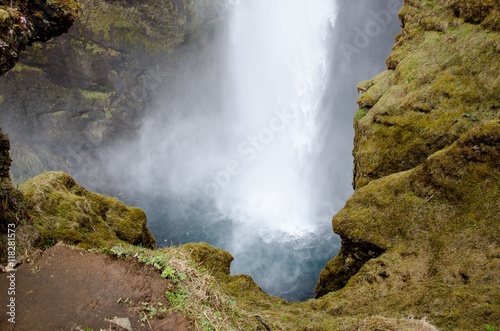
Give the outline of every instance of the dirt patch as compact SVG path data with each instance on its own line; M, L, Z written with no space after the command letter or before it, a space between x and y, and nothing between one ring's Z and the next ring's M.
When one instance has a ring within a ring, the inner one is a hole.
M190 330L190 322L180 313L159 312L154 319L141 322L140 319L143 308L159 302L168 305L165 295L169 282L161 278L158 272L133 260L127 261L118 259L102 254L90 253L63 245L58 245L32 258L33 262L21 265L16 272L16 287L15 291L16 313L15 325L9 322L6 308L1 309L0 330L81 330L88 328L95 330L161 330L184 331ZM9 299L7 294L8 284L7 274L3 273L0 277L0 307L6 307Z

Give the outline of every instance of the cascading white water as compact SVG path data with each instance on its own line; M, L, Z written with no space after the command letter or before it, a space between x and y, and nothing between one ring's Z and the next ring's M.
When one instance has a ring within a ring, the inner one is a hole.
M228 62L231 87L228 115L230 130L226 139L232 143L233 155L226 156L230 167L232 163L237 171L221 173L215 182L219 187L213 190L218 206L222 213L250 229L264 230L269 233L299 235L312 230L315 224L316 212L311 192L311 167L322 146L318 142L318 128L317 117L325 91L328 70L327 61L328 47L326 38L328 30L333 25L335 17L334 1L330 0L319 0L312 2L296 0L251 0L237 3L230 16L230 38Z
M331 231L331 216L341 208L352 191L350 187L352 124L355 109L356 83L383 70L383 60L387 55L398 27L396 15L391 16L387 33L366 39L364 44L357 44L359 28L377 23L378 12L387 8L387 3L365 0L344 3L339 0L242 0L228 1L231 5L225 17L207 25L201 37L177 50L166 74L165 87L143 120L138 139L115 145L104 154L103 161L108 167L107 177L113 177L124 199L145 209L149 219L149 227L157 239L159 246L203 241L228 250L235 257L230 272L250 274L267 293L291 300L301 300L314 297L314 287L321 269L338 251L341 239ZM351 45L347 54L343 45ZM337 9L345 14L337 17ZM371 52L379 50L372 59Z

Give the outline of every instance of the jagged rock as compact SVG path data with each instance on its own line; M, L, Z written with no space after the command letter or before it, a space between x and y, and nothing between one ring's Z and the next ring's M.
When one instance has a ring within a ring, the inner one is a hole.
M337 256L328 263L322 271L316 288L316 297L320 297L330 292L338 290L344 287L352 276L358 273L361 268L368 260L380 256L384 250L368 242L354 242L345 236L342 240L342 246Z
M109 247L122 241L135 245L140 245L150 248L155 248L155 240L147 228L147 219L145 213L140 208L128 207L118 200L88 191L82 187L68 174L61 172L48 172L40 175L26 182L19 187L26 199L28 210L34 223L39 230L41 236L39 245L44 246L53 244L60 240L71 244L75 244L87 248Z
M79 2L74 0L49 1L45 0L29 1L18 0L20 1L2 1L0 5L0 75L5 73L11 69L15 64L19 57L19 53L24 50L26 46L38 41L46 41L56 36L58 36L66 32L76 19L80 8Z

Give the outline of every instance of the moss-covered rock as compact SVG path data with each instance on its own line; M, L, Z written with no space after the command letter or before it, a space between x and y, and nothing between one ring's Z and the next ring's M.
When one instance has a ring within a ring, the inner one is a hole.
M427 316L438 326L451 328L455 330L471 330L500 319L499 293L500 281L496 276L500 270L500 228L498 223L500 186L500 122L496 120L482 123L462 136L457 142L428 158L419 166L412 170L395 174L376 180L357 190L333 221L335 231L340 234L344 242L355 242L368 243L385 251L380 256L365 263L342 290L327 295L325 301L329 309L340 309L349 314L365 313L370 315L382 313L396 313L404 311L417 316ZM332 261L322 274L318 290L337 286L336 276L352 268L352 264L341 255ZM342 247L351 253L350 245Z
M495 275L500 272L500 230L498 221L500 188L500 105L499 84L500 46L498 1L478 0L463 1L445 0L424 2L407 0L399 14L403 28L386 63L389 69L370 80L358 84L360 108L355 117L354 172L355 193L333 220L334 229L342 238L342 252L323 269L317 288L318 300L311 304L339 316L370 316L381 314L396 316L401 313L428 318L441 329L472 330L496 327L500 317L499 294L500 283ZM394 329L375 318L368 318L367 324L376 329Z
M147 228L147 219L145 213L140 208L127 207L116 199L90 192L78 185L70 175L62 172L50 172L37 176L18 187L23 193L27 202L28 210L36 227L40 232L40 246L52 245L59 240L86 248L96 248L109 247L122 241L150 248L155 248L155 240Z
M230 275L230 265L234 258L230 253L224 250L216 248L206 243L189 243L178 247L187 253L190 258L197 263L201 264L207 271L221 278Z
M55 0L49 1L45 0L31 1L26 1L21 0L8 2L4 0L0 6L0 75L5 73L13 67L19 57L19 53L24 50L26 46L31 44L36 41L46 41L54 37L66 32L76 19L80 8L79 2L72 0Z
M399 15L404 28L396 38L395 48L387 60L388 70L357 89L364 92L357 101L365 116L357 116L355 123L355 147L353 152L355 160L354 185L359 188L378 178L412 168L423 162L428 156L450 145L468 130L484 121L500 118L500 79L498 73L500 69L500 41L498 19L498 3L494 5L495 1L458 1L442 0L438 1L406 1Z

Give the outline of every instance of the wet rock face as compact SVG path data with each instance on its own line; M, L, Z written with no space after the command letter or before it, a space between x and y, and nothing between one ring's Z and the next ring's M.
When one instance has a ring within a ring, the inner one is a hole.
M12 171L15 182L20 183L40 173L50 170L63 170L77 176L79 170L94 167L99 153L116 140L133 137L140 125L141 120L157 95L176 82L173 72L183 63L183 59L206 45L198 35L214 27L208 23L223 14L224 8L216 6L224 1L180 0L159 1L155 0L140 1L82 0L79 18L67 33L46 43L35 43L24 52L18 65L4 77L0 77L0 122L10 135L12 144L12 158L16 161Z
M60 35L66 32L77 18L80 7L79 2L71 0L45 1L47 0L27 1L3 1L0 5L0 74L4 74L13 67L19 58L20 52L24 50L26 46L38 41L43 42Z
M123 2L99 0L84 0L81 5L80 17L67 34L43 44L36 43L26 51L17 66L0 80L2 111L0 121L9 133L13 145L12 156L16 161L12 174L18 183L50 169L62 169L75 173L76 169L95 162L97 150L115 138L130 134L137 129L140 116L144 111L155 90L164 81L164 68L155 68L155 63L183 41L186 35L186 12L178 8L170 1Z
M0 179L2 183L8 185L10 182L10 170L11 160L9 152L10 148L10 143L8 138L0 129Z

